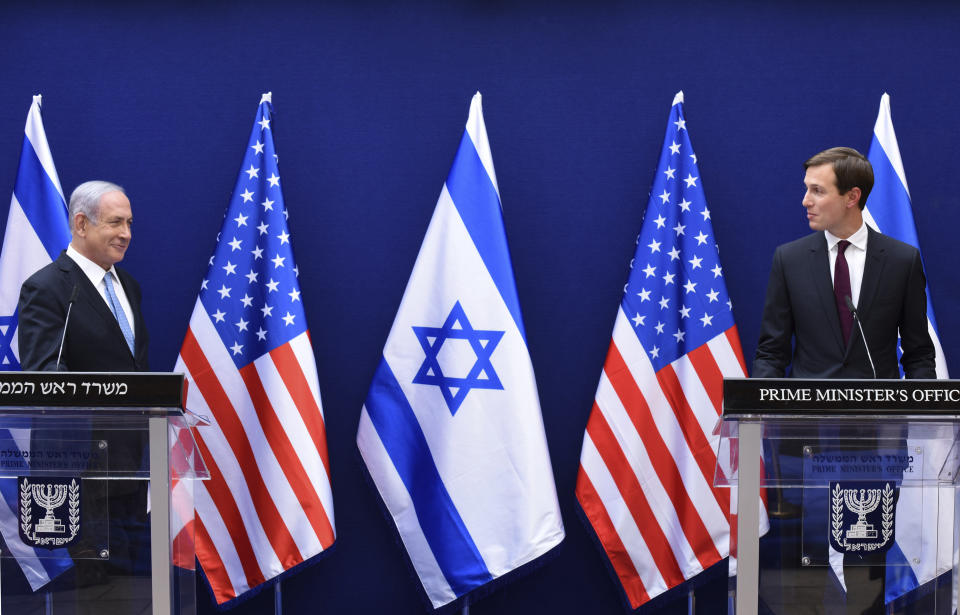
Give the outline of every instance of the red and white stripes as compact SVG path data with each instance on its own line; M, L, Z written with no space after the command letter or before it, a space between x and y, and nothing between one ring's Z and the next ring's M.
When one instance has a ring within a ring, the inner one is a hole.
M722 409L722 377L744 377L746 372L735 326L656 372L622 309L614 328L612 340L586 430L577 485L577 497L611 561L633 609L727 556L729 549L730 489L713 486L718 438L712 434Z
M210 473L210 480L196 483L196 532L197 556L220 604L270 579L331 546L335 538L333 507L324 419L320 401L315 363L308 333L304 333L238 370L198 299L175 371L183 371L190 383L186 405L192 412L209 417L212 425L194 429L199 450Z

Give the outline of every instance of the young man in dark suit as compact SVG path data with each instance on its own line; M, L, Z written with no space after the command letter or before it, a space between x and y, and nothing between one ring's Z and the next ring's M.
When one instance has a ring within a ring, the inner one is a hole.
M753 377L784 377L789 364L792 378L898 378L897 338L900 334L903 352L901 361L907 378L935 378L935 350L927 329L925 279L918 249L877 232L864 223L862 213L874 181L870 161L851 148L832 148L816 155L805 163L807 190L802 203L806 209L810 228L817 232L776 248L767 290L760 335L752 373ZM857 310L876 370L875 377L863 341L847 303L847 297ZM842 289L834 284L839 270Z
M788 374L795 378L899 378L897 348L899 335L902 346L901 364L907 378L935 378L935 349L927 330L925 278L918 249L877 232L865 224L862 213L874 181L871 163L855 149L838 147L817 154L804 163L806 192L802 202L812 234L776 248L766 294L760 337L751 374L756 378L783 378ZM847 591L843 610L850 615L879 615L885 612L883 554L871 556L846 556L844 570ZM800 537L788 522L780 528L784 568L798 572ZM784 602L787 608L808 608L815 597L802 595L784 575ZM802 440L780 440L778 454L799 456ZM805 569L794 579L806 578L806 584L826 569ZM804 519L826 528L826 515L819 525L816 519ZM826 550L826 533L822 543L812 547ZM863 328L862 334L854 319L853 308Z

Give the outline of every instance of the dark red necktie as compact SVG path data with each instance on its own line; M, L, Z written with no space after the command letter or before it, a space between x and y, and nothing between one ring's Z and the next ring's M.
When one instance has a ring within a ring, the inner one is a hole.
M834 279L834 291L844 343L848 343L853 325L853 316L847 305L847 297L852 303L852 294L848 264L844 253L846 248L852 244L846 240L840 240L837 245L838 252L835 264Z

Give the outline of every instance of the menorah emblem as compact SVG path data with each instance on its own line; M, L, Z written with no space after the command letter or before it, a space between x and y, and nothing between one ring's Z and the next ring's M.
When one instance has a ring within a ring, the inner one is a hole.
M33 499L40 506L46 509L46 515L37 522L34 529L38 533L61 533L65 531L64 524L54 516L53 510L63 505L68 495L66 484L33 484L31 488Z
M36 547L55 548L69 545L78 538L80 527L80 481L77 477L49 478L43 482L31 483L30 477L19 477L19 533L23 543ZM35 515L40 517L36 523L33 522ZM40 509L45 510L45 514L40 516Z
M844 491L844 501L848 509L859 516L857 522L851 525L846 534L846 539L876 539L878 535L872 524L867 523L866 515L874 511L879 506L882 494L881 489L859 489L859 495L856 489L849 489Z
M864 552L884 551L893 544L895 518L895 484L891 481L853 481L839 482L831 481L830 486L830 503L829 524L830 544L835 550L846 553L859 551Z

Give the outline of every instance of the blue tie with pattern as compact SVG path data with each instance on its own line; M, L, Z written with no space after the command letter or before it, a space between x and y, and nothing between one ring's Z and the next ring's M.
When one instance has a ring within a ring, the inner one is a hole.
M125 313L120 304L114 289L112 279L112 274L108 271L104 278L106 293L109 307L117 320L129 348L132 354L134 353L134 335Z

